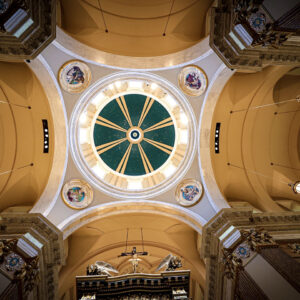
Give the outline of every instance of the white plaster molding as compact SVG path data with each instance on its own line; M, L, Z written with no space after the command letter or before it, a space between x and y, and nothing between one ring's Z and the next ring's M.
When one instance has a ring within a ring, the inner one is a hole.
M82 94L72 112L70 119L70 150L74 162L79 170L89 182L104 193L115 198L134 199L138 199L152 198L168 190L177 184L189 170L194 158L196 151L196 122L193 110L189 102L183 94L178 88L162 77L150 73L134 72L127 72L114 73L101 79L96 82ZM93 172L83 156L79 144L78 131L80 115L87 105L100 90L108 84L116 80L129 80L131 79L138 79L156 83L164 88L168 93L172 95L189 120L189 124L187 128L188 132L188 141L184 156L181 162L172 175L166 178L161 182L153 186L136 191L118 188L98 178Z
M125 201L120 201L108 203L96 206L77 212L56 226L64 233L64 239L68 238L71 234L84 225L99 219L116 215L120 215L136 213L141 214L146 213L160 215L179 220L192 228L200 234L202 234L202 227L208 222L203 217L185 208L172 204L168 204L160 201L144 200L123 200Z
M68 158L68 142L67 138L68 132L67 116L62 95L56 77L48 64L42 55L39 55L36 59L32 60L28 65L38 78L42 86L47 97L51 112L54 128L54 136L50 136L50 142L54 143L55 147L53 147L53 160L49 178L46 186L42 194L29 213L40 213L46 216L49 214L60 194L60 192L63 182L66 170Z
M204 38L202 41L187 49L174 53L162 56L146 57L134 57L118 55L102 51L88 46L78 41L70 36L60 28L56 26L56 40L52 43L56 47L69 55L87 62L110 68L121 69L144 70L142 71L150 70L154 71L155 70L170 69L194 63L203 59L212 53L212 50L209 45L209 37Z
M213 116L220 95L225 85L234 73L223 64L218 69L211 80L202 107L199 120L197 139L198 139L198 158L200 173L207 197L215 211L217 212L223 208L229 208L229 205L221 193L217 184L215 177L211 159L211 147L210 140Z

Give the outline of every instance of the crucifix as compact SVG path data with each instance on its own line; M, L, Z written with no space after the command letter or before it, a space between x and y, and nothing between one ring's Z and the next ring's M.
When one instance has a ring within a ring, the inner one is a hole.
M138 265L141 260L138 256L143 256L148 255L148 252L144 251L144 247L143 234L142 227L141 229L142 245L143 251L138 252L135 246L134 248L133 246L132 251L127 252L128 234L128 230L127 228L126 244L125 251L121 253L118 257L129 256L133 257L132 258L128 260L131 262L133 269L133 273L136 273Z

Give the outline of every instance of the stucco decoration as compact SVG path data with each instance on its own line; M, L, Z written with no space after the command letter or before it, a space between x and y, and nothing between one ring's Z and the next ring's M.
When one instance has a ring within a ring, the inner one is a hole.
M203 193L203 188L201 183L193 179L186 179L181 182L177 187L176 192L176 199L180 205L185 206L190 206L194 205L199 202L200 199Z
M59 76L59 82L62 88L66 91L70 93L80 93L86 89L89 85L91 80L91 72L88 66L84 63L80 61L73 60L66 63L60 68L58 78Z
M178 83L180 87L184 93L190 96L198 96L202 95L205 91L207 87L208 81L207 77L204 71L199 67L195 65L189 65L181 70L178 77Z
M82 209L86 207L93 202L93 191L90 185L84 181L75 179L66 183L63 188L61 194L62 198L66 205L74 209Z

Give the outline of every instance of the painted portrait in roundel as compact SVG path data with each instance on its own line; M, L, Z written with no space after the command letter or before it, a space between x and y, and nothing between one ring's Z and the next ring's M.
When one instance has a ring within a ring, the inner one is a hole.
M62 198L66 205L74 209L82 209L88 206L93 200L93 191L90 185L84 181L82 180L76 179L70 181L65 184L62 190Z
M85 197L85 193L81 187L76 187L78 186L74 187L73 187L68 190L67 193L68 200L72 202L81 202L83 201Z
M192 65L184 68L183 68L179 74L178 80L180 88L181 88L184 93L190 96L199 96L205 92L207 85L207 79L206 75L202 69L197 66Z
M203 189L201 183L193 179L187 179L183 181L177 186L176 193L176 199L179 204L183 206L191 206L196 204L200 199L202 195Z
M71 69L66 72L66 79L68 83L72 85L83 84L85 80L83 71L81 70L79 66L73 66Z
M197 197L199 196L199 189L194 185L187 185L181 188L181 194L184 199L188 201L192 201Z
M62 88L66 91L70 93L79 93L85 90L88 86L90 82L91 78L91 72L88 66L84 63L80 61L70 61L68 62L62 66L59 72L59 81Z

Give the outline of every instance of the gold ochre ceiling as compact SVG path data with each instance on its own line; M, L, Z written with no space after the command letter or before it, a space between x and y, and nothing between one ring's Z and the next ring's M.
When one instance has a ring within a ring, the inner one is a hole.
M158 56L176 52L188 48L200 41L205 37L205 30L206 16L208 9L213 1L209 0L175 0L173 5L173 0L101 0L99 5L99 0L61 0L58 10L59 19L58 22L64 30L76 39L85 44L103 51L115 54L130 56ZM168 18L172 6L172 9L169 21ZM163 35L166 27L166 36ZM104 32L107 27L108 33Z

